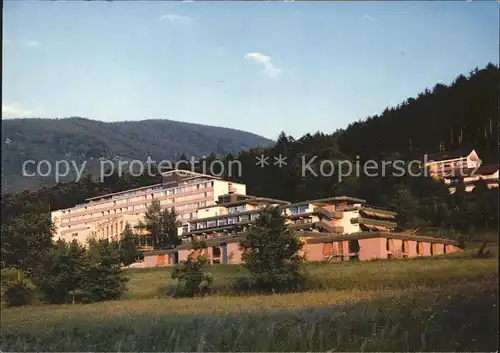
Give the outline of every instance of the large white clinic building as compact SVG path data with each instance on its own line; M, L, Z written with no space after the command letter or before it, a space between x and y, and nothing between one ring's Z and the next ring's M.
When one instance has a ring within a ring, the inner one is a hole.
M144 222L144 217L148 207L155 201L159 201L162 208L174 208L181 222L186 225L179 232L189 231L189 221L197 218L197 209L216 204L221 195L232 194L246 194L246 185L225 181L213 176L182 170L175 170L163 173L163 183L105 195L88 199L83 203L67 209L58 210L51 212L51 218L56 228L55 239L61 239L67 241L77 240L84 245L89 236L93 236L97 238L118 238L128 222L132 227L137 225L140 221Z

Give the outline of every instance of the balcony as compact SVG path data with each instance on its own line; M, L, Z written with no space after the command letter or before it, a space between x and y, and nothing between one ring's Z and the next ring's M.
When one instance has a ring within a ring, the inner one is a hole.
M379 220L360 217L356 217L356 218L351 219L351 223L354 224L358 223L366 226L373 227L377 230L378 228L391 230L396 228L398 223L385 220Z
M318 221L320 222L315 222L315 224L314 225L319 228L323 229L330 233L341 234L344 232L344 227L340 226L330 225L323 221Z
M397 217L395 217L396 213L385 209L382 209L370 206L371 207L361 207L359 210L362 217L370 218L374 217L377 219L389 220L393 220Z
M314 222L311 221L307 222L295 223L291 225L295 230L301 230L310 231L316 229L323 230L329 233L342 234L344 230L345 229L341 226L332 226L322 221L318 221Z
M323 215L329 219L342 219L343 217L343 212L339 211L330 211L322 207L315 207L313 211L314 213Z

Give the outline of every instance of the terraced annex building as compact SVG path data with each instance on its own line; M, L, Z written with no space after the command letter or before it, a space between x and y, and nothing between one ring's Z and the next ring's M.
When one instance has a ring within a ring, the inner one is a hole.
M242 254L239 245L250 225L257 219L262 208L268 206L280 207L297 234L304 243L303 254L308 261L335 261L384 259L396 257L412 257L427 256L455 252L460 250L452 240L421 236L411 232L397 232L396 213L367 205L365 200L344 196L292 203L286 201L235 193L220 196L217 204L197 209L197 214L183 229L182 235L183 243L174 249L149 251L144 254L144 267L175 265L177 262L186 260L192 251L191 239L205 239L208 247L197 252L205 254L211 264L238 264L242 262Z

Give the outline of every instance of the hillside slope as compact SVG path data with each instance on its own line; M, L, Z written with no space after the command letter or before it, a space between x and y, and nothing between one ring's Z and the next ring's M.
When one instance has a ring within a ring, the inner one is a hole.
M26 160L48 160L52 162L59 160L73 160L78 163L104 158L118 160L128 160L137 159L145 162L148 156L157 161L179 158L182 154L198 158L213 153L220 155L237 152L253 147L269 145L272 141L257 135L238 130L167 120L154 120L115 122L109 123L81 118L69 118L65 119L15 119L2 121L2 193L18 191L26 187L32 189L40 187L42 182L41 178L20 177L22 163ZM54 177L43 181L44 185L53 185Z
M345 129L337 132L340 147L343 152L353 157L359 155L363 159L374 159L393 156L397 154L417 158L426 153L439 151L440 147L447 150L459 149L464 147L473 148L480 151L482 156L490 162L497 160L497 154L488 151L498 150L499 107L500 69L491 63L482 69L474 68L467 77L460 74L451 85L436 84L433 88L427 89L416 97L407 99L396 107L385 109L382 113L351 124Z

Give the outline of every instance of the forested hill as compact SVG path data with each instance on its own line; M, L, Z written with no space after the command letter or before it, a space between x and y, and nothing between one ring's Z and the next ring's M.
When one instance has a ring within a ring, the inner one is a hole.
M337 132L342 151L352 156L358 155L368 158L388 157L396 153L415 157L428 152L438 151L441 143L445 149L451 150L463 147L473 147L481 151L483 155L492 149L497 150L498 128L500 71L498 67L490 63L483 69L473 69L468 76L459 75L450 86L438 84L415 97L407 99L396 107L385 109L382 114L351 124L344 130ZM497 156L487 156L492 159Z
M268 146L272 141L257 135L238 130L167 120L153 120L118 122L109 123L81 118L68 118L64 119L11 119L2 121L2 193L16 191L25 188L35 189L40 188L40 178L20 178L21 164L26 160L74 160L78 163L102 158L117 160L121 159L128 160L137 159L143 161L149 156L154 160L174 160L182 154L199 157L213 153L223 155L258 146ZM53 177L43 181L50 186L54 181Z

